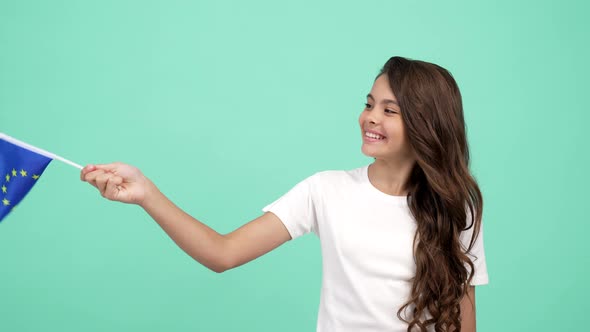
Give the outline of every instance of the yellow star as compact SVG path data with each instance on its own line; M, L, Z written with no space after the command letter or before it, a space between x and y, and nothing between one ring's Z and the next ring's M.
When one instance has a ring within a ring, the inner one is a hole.
M7 189L5 185L4 184L1 188L3 193L7 193Z
M5 176L6 182L10 182L10 175L8 174Z
M12 172L12 176L17 176L17 171L13 168Z
M32 178L35 180L37 180L39 177L39 175L33 174Z
M21 169L20 173L22 177L26 177L27 176L27 172L25 170Z
M6 206L10 205L10 201L5 198L2 200L3 205Z

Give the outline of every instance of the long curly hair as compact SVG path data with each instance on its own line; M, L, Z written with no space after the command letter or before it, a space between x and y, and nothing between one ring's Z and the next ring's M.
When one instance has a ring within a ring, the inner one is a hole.
M391 88L399 103L408 141L416 160L407 184L409 208L417 224L413 245L416 273L413 279L409 299L397 312L397 317L409 324L407 331L426 331L431 324L436 331L452 332L461 330L461 300L467 294L474 272L474 266L468 255L480 231L483 206L483 198L477 183L469 169L469 153L460 91L453 77L446 69L431 63L399 57L392 57L385 64L377 77L386 73ZM474 227L469 248L463 248L460 241L460 232ZM412 313L409 321L400 314L409 308Z

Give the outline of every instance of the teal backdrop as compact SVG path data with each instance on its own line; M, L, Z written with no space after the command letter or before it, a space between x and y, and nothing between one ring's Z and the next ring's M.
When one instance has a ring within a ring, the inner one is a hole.
M462 92L474 174L484 194L485 247L490 283L476 288L478 331L579 331L586 326L590 280L588 194L589 136L588 132L589 4L581 1L281 1L0 1L0 131L82 164L121 161L139 166L179 207L224 234L261 215L261 208L316 171L357 168L373 161L360 152L361 140L357 120L376 74L390 56L399 55L437 63L453 72ZM79 180L79 170L54 160L24 201L0 225L0 331L315 331L321 283L320 241L313 234L291 241L255 261L218 275L191 259L138 207L104 200L94 188Z

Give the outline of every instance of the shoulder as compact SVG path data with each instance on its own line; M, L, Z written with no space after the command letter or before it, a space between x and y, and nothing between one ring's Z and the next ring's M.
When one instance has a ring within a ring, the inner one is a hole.
M363 171L364 166L357 168L345 170L327 170L319 171L315 173L308 178L309 181L317 185L340 185L353 184L358 183L362 181Z

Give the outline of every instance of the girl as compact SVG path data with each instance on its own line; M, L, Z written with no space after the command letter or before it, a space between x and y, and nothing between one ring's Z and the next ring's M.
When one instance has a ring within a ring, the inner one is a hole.
M264 214L230 233L222 235L185 213L164 196L153 183L136 168L122 163L86 166L81 173L81 179L95 186L106 199L140 205L183 250L203 265L219 273L246 263L301 235L312 232L319 236L322 250L323 274L317 331L475 331L475 285L488 284L481 225L483 202L481 193L469 170L469 155L460 92L454 79L448 71L435 64L393 56L386 63L375 80L359 119L363 153L375 159L371 164L351 170L318 172L297 184L283 196L263 208Z

